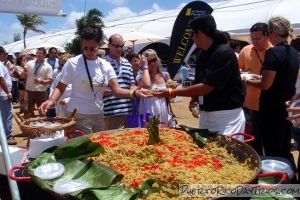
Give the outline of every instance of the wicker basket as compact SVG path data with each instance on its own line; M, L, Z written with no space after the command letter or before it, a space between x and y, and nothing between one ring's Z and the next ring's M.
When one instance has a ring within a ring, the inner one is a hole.
M76 108L73 112L70 118L64 117L58 116L60 117L51 117L33 118L25 120L23 117L21 117L19 113L15 114L14 112L14 117L19 126L21 131L25 133L27 133L29 138L33 139L42 135L53 135L56 131L63 130L64 130L65 133L69 131L73 126L75 126L78 113L78 108ZM59 121L60 125L54 126L31 126L30 123L35 122L45 122L48 121L54 123Z

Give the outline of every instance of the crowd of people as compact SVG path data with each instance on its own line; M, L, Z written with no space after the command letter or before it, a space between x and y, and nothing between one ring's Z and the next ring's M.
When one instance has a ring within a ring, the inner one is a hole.
M139 104L139 114L145 109L155 115L159 115L161 121L168 121L169 108L168 99L178 96L192 97L189 106L191 111L198 106L200 110L199 127L227 135L234 133L244 133L246 124L251 124L250 132L256 139L251 145L260 156L270 156L286 158L291 162L293 168L297 169L291 150L291 133L293 132L296 143L300 146L299 122L293 125L290 121L300 118L299 114L288 117L288 112L300 112L300 107L288 108L294 101L300 98L299 89L299 67L300 37L294 38L290 22L282 17L271 18L268 23L255 23L250 29L250 36L251 44L241 48L238 42L230 41L224 32L218 30L213 16L209 14L201 14L190 22L191 37L200 52L197 56L195 77L191 79L188 75L189 67L185 62L180 70L185 79L192 82L191 87L177 88L177 84L171 85L166 84L171 78L168 72L163 72L161 68L161 61L154 49L147 49L140 54L136 54L131 46L124 49L124 41L121 34L114 34L110 36L108 45L109 51L108 56L100 47L104 35L101 27L94 25L86 25L81 34L81 42L82 54L73 57L67 53L59 57L57 48L50 48L48 52L42 47L37 49L36 57L27 61L25 55L19 55L14 61L14 56L8 56L4 48L0 46L0 88L1 96L0 101L2 117L9 145L16 143L12 136L12 102L19 103L25 119L30 118L37 105L41 117L61 115L59 107L64 107L64 115L69 117L75 108L79 108L79 112L74 130L80 130L87 134L101 131L127 127L127 116L133 112L133 98L142 99L143 104ZM236 139L243 140L243 136L236 136ZM288 42L288 38L292 39L292 46ZM240 76L246 72L248 76Z

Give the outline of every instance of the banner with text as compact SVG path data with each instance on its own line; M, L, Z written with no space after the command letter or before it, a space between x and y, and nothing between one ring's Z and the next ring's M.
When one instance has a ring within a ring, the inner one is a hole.
M193 1L185 6L180 12L177 17L174 24L171 37L169 55L167 67L171 78L174 78L176 74L193 44L193 41L191 37L191 30L189 26L190 21L202 14L207 13L211 14L213 10L207 3L200 1Z
M67 16L62 11L62 0L0 0L0 12L8 13L23 14L37 15L46 16Z

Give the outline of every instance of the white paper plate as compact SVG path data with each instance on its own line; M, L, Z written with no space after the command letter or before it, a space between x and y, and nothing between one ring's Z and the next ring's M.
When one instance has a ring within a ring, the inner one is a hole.
M247 73L242 73L241 76L242 80L244 77L251 79L252 79L252 75Z
M299 99L295 101L290 105L290 108L296 107L300 107L300 99ZM296 114L300 114L300 112L288 112L288 116L290 117ZM300 118L296 119L295 119L291 121L294 125L295 124L299 122L300 120Z
M44 180L49 180L54 179L60 177L64 173L65 169L65 168L62 164L58 163L49 163L38 166L34 171L34 175Z
M65 194L71 194L76 196L77 195L83 190L87 188L87 183L85 181L79 180L64 180L56 183L53 188L54 192L64 195Z

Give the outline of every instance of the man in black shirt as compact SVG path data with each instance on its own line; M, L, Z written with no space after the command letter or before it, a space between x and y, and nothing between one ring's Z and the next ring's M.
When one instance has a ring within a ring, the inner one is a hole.
M162 97L165 96L189 96L193 98L190 104L190 110L198 104L198 97L203 95L203 103L200 107L201 111L200 124L200 128L205 128L211 131L219 131L220 134L228 135L239 132L244 132L245 126L245 119L242 107L243 103L242 84L236 55L232 49L226 44L227 40L222 32L217 30L215 21L212 15L208 14L202 14L190 22L191 32L191 36L196 46L202 50L198 57L195 76L195 82L193 86L186 88L173 90L171 89L166 90L156 96ZM243 136L239 136L237 139L243 140Z

